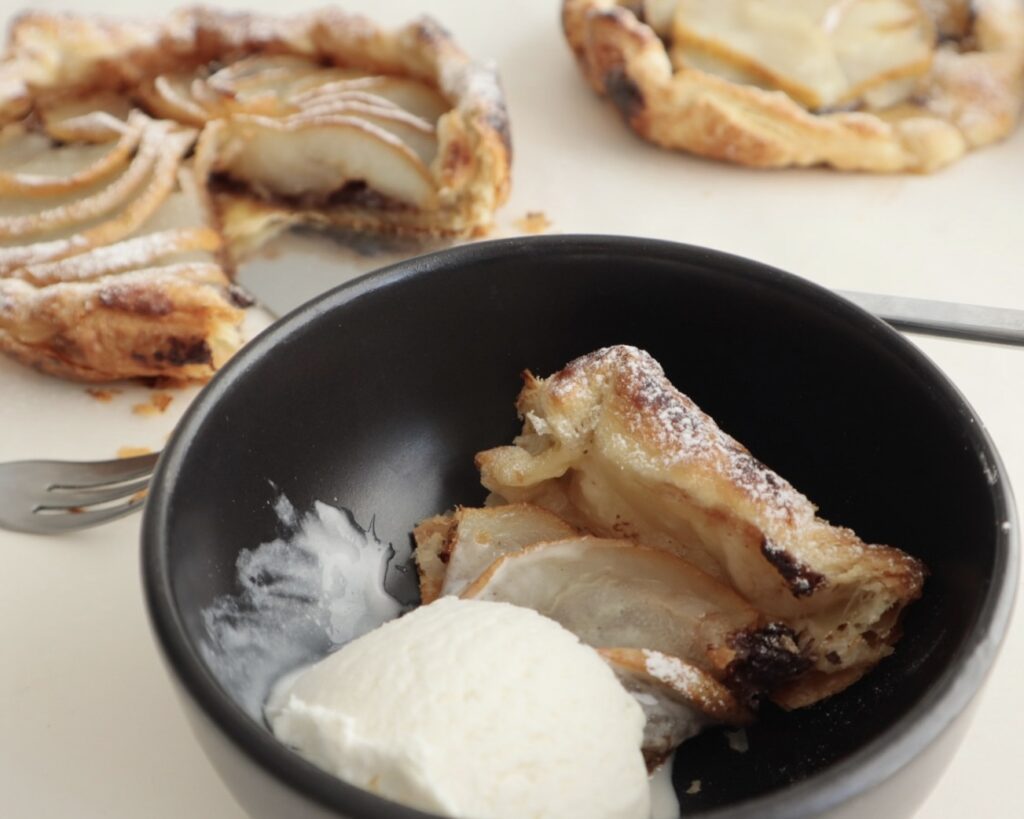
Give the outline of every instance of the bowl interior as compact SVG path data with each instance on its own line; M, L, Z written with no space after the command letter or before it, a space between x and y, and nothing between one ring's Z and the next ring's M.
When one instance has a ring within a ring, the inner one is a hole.
M513 404L524 368L546 376L577 355L617 342L646 348L662 363L670 379L728 431L819 505L822 517L855 529L866 541L895 545L925 560L930 572L923 599L911 608L897 652L855 687L815 707L787 714L769 708L748 732L749 751L739 754L716 729L682 746L674 772L680 794L697 778L701 792L683 797L686 814L695 816L763 795L820 772L878 739L947 678L957 658L968 652L1002 554L1007 499L995 489L997 462L969 410L929 364L886 327L824 291L776 271L727 256L658 242L556 237L468 246L410 262L335 292L301 310L251 345L201 396L175 435L147 515L147 559L161 563L185 653L206 634L199 612L220 595L234 592L237 553L276 537L279 522L272 503L280 491L302 510L319 500L349 509L408 560L411 528L418 520L457 504L476 504L485 498L473 465L474 452L511 440L519 428ZM391 571L387 583L406 602L416 600L414 572ZM246 718L217 705L216 720L233 732ZM188 688L214 687L174 660Z

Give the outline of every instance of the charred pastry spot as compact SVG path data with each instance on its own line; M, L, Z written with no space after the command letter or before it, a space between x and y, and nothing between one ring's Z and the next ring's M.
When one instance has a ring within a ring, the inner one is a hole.
M630 121L645 109L645 100L639 87L628 75L622 66L615 66L606 72L604 78L604 85L608 97L626 120Z
M227 287L227 295L232 304L239 308L246 308L252 306L256 302L255 298L239 285L233 284Z
M176 366L181 366L189 364L212 364L212 352L204 339L190 339L170 338L166 349L157 351L153 356L155 362L166 362Z
M766 536L762 543L761 552L771 565L776 569L786 582L792 594L797 598L809 596L825 583L825 577L819 573L810 569L781 547L777 545Z
M780 623L772 623L765 627L752 631L740 632L730 637L730 646L737 655L725 669L727 684L751 705L755 705L762 693L769 692L798 677L811 667L811 661L806 657L798 644L795 632L789 627Z
M842 661L838 653L834 651L829 651L825 656L826 660L830 663L834 665L840 665Z

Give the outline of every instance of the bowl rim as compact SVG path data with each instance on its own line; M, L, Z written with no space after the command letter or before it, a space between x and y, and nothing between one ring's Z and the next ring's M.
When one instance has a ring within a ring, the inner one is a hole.
M180 687L235 748L274 779L320 806L346 816L349 811L405 819L437 819L433 815L375 796L316 767L288 749L249 716L224 692L187 636L183 620L175 605L168 560L170 500L190 442L215 405L272 349L324 316L375 292L414 278L442 275L447 268L477 265L509 254L557 256L587 253L633 258L642 257L715 269L716 274L742 279L785 292L837 316L878 339L931 383L943 401L954 407L988 480L998 519L994 573L978 617L960 652L916 704L863 748L807 779L736 804L702 814L709 819L750 819L773 816L810 817L835 808L891 779L938 738L969 705L988 675L1008 629L1017 584L1020 544L1016 507L1005 466L979 416L952 382L922 351L877 317L821 285L762 263L726 252L658 239L596 234L570 234L505 238L455 246L398 262L341 284L293 310L247 344L207 384L185 412L164 449L152 479L143 518L140 557L145 600L151 626L165 660Z

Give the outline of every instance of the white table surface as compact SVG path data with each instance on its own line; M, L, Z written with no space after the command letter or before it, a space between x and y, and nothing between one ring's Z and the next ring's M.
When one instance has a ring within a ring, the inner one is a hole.
M470 52L500 64L511 110L515 145L514 190L499 220L505 233L530 209L546 212L556 231L632 234L667 238L715 247L762 260L829 286L1024 308L1024 132L931 177L841 175L824 171L765 173L722 166L658 150L637 140L584 85L561 38L557 0L536 0L498 5L467 0L392 0L384 5L364 0L346 5L395 24L427 11L440 19ZM137 544L139 517L57 539L0 533L0 816L15 818L244 817L188 731L149 631L140 588ZM132 413L132 405L147 400L148 390L132 385L106 404L87 395L82 386L49 379L0 358L0 461L40 457L103 458L125 445L159 448L194 391L179 391L165 414L151 418ZM1022 816L1016 792L1024 760L1024 714L1018 693L1024 670L1024 628L1019 612L966 739L945 776L918 814L919 819L950 819L967 815L997 819ZM952 341L914 338L965 394L987 425L1019 490L1024 492L1024 350ZM283 281L294 303L375 264L307 239L287 242L312 262L303 266L264 259L242 274ZM37 9L67 7L127 14L172 7L169 2L36 2ZM299 8L307 3L251 2L224 5ZM7 0L0 17L13 12Z

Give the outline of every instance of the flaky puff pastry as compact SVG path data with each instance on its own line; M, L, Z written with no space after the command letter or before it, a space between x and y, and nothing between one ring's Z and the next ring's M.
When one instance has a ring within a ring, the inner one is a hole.
M767 619L783 623L794 632L811 670L771 695L785 707L801 707L847 687L893 650L903 608L922 594L923 565L899 549L863 543L852 530L834 526L816 516L816 506L724 432L688 398L673 387L650 354L621 345L583 356L546 380L528 374L517 404L525 428L513 445L488 450L476 456L482 482L500 501L533 503L546 508L579 529L604 537L627 538L677 554L713 577L731 585Z
M961 0L937 0L926 5L940 37L930 70L908 100L888 108L832 112L810 112L784 93L742 84L690 67L675 68L670 58L670 46L641 20L643 4L610 0L563 0L563 19L566 37L590 85L610 99L636 134L658 145L747 166L766 167L827 165L838 169L880 172L929 172L954 162L968 151L1005 138L1016 126L1024 100L1024 0L977 0L967 13Z
M177 380L207 380L239 346L243 312L232 298L232 287L219 265L207 263L182 263L138 270L88 281L61 282L40 288L22 279L0 279L0 350L45 373L83 381L108 381L126 378L163 376Z

